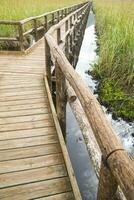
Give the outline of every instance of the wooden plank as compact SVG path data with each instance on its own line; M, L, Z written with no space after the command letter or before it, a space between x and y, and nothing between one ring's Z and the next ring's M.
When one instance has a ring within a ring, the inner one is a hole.
M44 98L45 96L45 94L43 93L39 93L41 94L35 94L29 95L31 94L24 95L20 95L16 96L14 95L15 96L1 97L0 95L0 102L11 101L20 100L31 99L40 98Z
M52 114L48 113L50 114L42 114L34 115L24 116L10 117L0 118L0 128L1 126L1 125L8 124L14 124L15 126L15 123L19 123L24 122L22 123L27 122L31 122L31 123L35 121L42 120L44 120L44 124L46 120L51 121L52 121ZM21 116L21 112L20 110L20 114Z
M28 82L25 82L21 84L20 84L19 80L17 83L19 84L13 84L13 82L11 86L7 81L5 86L2 81L2 85L0 81L0 90L4 90L7 89L7 90L11 89L15 90L16 89L25 89L27 87L32 89L36 87L44 87L42 86L44 85L39 82L35 83L37 82L34 83L30 82L32 83Z
M37 168L50 166L63 164L64 162L62 154L50 154L52 155L47 155L38 157L28 158L16 160L12 160L8 161L0 162L0 174L5 173L13 172L18 171L16 172L23 170L27 170Z
M48 101L46 97L42 98L35 97L37 98L20 100L8 101L0 101L0 110L4 110L2 111L6 110L5 111L9 109L6 109L8 105L10 111L11 110L13 109L11 107L13 106L15 110L15 108L16 106L17 110L21 110L24 105L24 109L26 108L25 106L31 106L28 104L37 104L36 107L37 108L42 107L42 103L44 106L43 106L44 108L46 104L47 106ZM19 104L19 107L18 108L17 107Z
M46 114L50 113L50 108L46 107L47 108L36 108L38 109L34 108L22 110L21 111L19 110L14 111L0 112L0 118L14 117L23 116L33 115Z
M36 76L38 76L36 75L41 76L44 71L42 68L42 70L37 68L37 69L32 68L28 68L28 66L25 67L27 68L19 68L19 66L17 67L16 65L16 68L13 68L9 69L11 68L8 69L0 68L0 73L4 72L5 73L10 74L14 73L18 74L16 73L27 74L25 73L30 74L35 74Z
M67 176L67 174L65 166L62 164L60 165L45 167L34 169L24 171L14 172L15 173L0 174L0 181L1 179L0 185L0 189L7 187L21 185L19 184L24 184L33 182L37 182L50 179L58 178Z
M34 109L42 108L46 109L44 108L49 108L49 105L48 100L45 101L41 103L35 103L31 104L33 103L30 104L31 101L29 100L25 102L28 102L28 104L24 104L23 106L23 104L15 105L16 101L15 102L15 103L14 102L14 101L8 101L8 103L13 103L12 105L4 105L0 107L0 112L4 112L9 111L7 112L12 111L20 111L20 115L22 110L22 112L25 110L31 109L35 110ZM22 100L21 102L23 102ZM19 103L18 101L17 103Z
M22 130L14 131L5 132L1 132L0 135L0 140L5 140L14 139L21 138L34 137L44 135L49 135L56 134L56 132L55 127L43 127L45 128L40 128L25 130L26 131Z
M38 200L75 200L74 196L72 192L67 192L65 193L54 195L47 197L38 198Z
M40 94L44 94L44 91L40 88L41 89L37 90L23 91L21 90L17 92L11 92L13 91L8 92L4 91L6 92L2 91L0 92L0 96L1 98L4 97L21 96L22 95L31 95L35 94L33 95L37 94L36 95Z
M58 139L56 135L48 135L44 136L41 136L28 138L24 138L9 140L0 141L0 150L4 150L8 149L29 147L39 145L50 144L59 142L58 141Z
M71 189L70 183L68 178L67 177L63 177L63 178L54 179L50 180L33 183L23 185L19 185L15 187L11 187L3 189L0 192L0 198L4 200L13 200L18 199L16 200L33 199L38 198L44 196L53 195L59 193L70 191Z
M5 73L4 75L4 73L0 73L1 81L6 80L6 81L10 80L14 81L15 80L24 81L28 80L26 81L32 81L33 84L33 79L34 77L34 82L40 81L43 79L39 76L33 76L35 75L30 76L29 74L18 74L20 73L14 74L9 74Z
M44 120L46 121L42 120L38 121L34 121L30 123L31 122L25 122L13 124L8 124L4 125L6 124L0 126L0 133L3 132L11 131L24 130L37 128L50 127L48 126L52 127L54 126L53 121L49 119L50 120Z
M37 86L29 87L28 85L24 87L18 87L20 88L16 87L12 88L7 88L1 87L0 89L0 93L11 93L18 92L19 93L23 91L23 92L28 91L34 91L32 90L36 91L40 90L39 91L41 90L44 91L43 88L43 84L41 87L41 84Z
M44 67L44 59L40 60L41 59L29 59L25 60L27 59L21 59L23 58L19 59L14 58L16 59L10 59L10 63L7 56L7 58L5 59L1 59L0 57L0 66L4 66L5 68L5 65L8 65L9 67L13 65L18 65L19 63L20 67L24 65L25 63L27 66L31 66L35 65L37 67L39 65L43 67Z
M20 77L16 76L14 76L10 75L12 76L7 75L6 77L2 75L0 76L1 80L0 78L0 83L1 87L3 85L8 85L9 84L9 87L10 85L9 83L13 83L12 84L16 86L19 85L24 84L26 85L35 83L33 84L41 84L42 82L42 77L39 77L35 76L35 79L33 83L33 77L31 76L30 75L28 79L27 75L26 77L24 76L18 76Z
M61 151L61 149L59 143L51 143L53 144L48 144L36 146L27 147L15 149L1 150L0 153L0 161L4 161L18 159L35 157L40 156L52 154L56 153L60 153ZM55 142L57 142L56 140Z
M10 71L5 72L7 71L0 71L0 76L4 74L7 74L9 76L18 76L19 75L29 77L38 77L38 78L42 77L42 73L44 72L39 73L39 74L27 72L25 71L26 72L19 71L21 72L16 72L12 71L14 72Z

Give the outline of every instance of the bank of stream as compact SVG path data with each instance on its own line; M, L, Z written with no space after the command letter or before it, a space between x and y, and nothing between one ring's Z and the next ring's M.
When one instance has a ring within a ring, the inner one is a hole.
M69 105L67 105L67 135L66 140L68 149L77 180L79 185L83 200L95 200L97 192L98 182L92 163L88 155L83 137L76 120L73 114ZM76 70L82 77L85 80L89 87L97 97L96 91L97 85L98 87L98 82L94 80L92 76L87 73L93 69L93 64L97 62L98 58L97 53L96 55L97 43L96 45L97 38L95 30L95 16L91 10L88 20L83 41L79 57L78 64L77 62ZM129 152L132 157L134 157L134 122L129 123L119 118L116 120L112 118L112 113L108 112L106 107L102 106L109 121L112 125L116 132L119 136L125 149Z

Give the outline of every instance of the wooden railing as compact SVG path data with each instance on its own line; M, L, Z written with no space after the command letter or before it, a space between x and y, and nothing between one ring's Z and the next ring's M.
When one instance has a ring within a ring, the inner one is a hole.
M70 7L64 7L66 8L56 10L51 12L45 13L41 15L32 17L19 21L14 21L0 20L0 28L1 30L1 26L10 26L11 29L13 29L17 30L15 34L15 36L7 36L9 37L1 36L0 34L0 42L18 42L19 44L19 49L20 51L24 51L26 49L24 43L25 38L29 35L32 34L34 38L35 42L38 41L39 38L40 40L39 31L43 31L42 38L45 32L46 33L49 28L53 25L57 23L66 16L84 5L86 3L82 3L80 4L74 5Z
M76 72L71 64L75 64L74 63L76 48L83 33L86 22L90 8L90 3L78 9L66 17L56 25L52 26L48 32L45 35L46 51L45 49L46 61L46 72L47 78L49 85L51 91L53 91L53 80L57 81L56 82L56 106L57 114L60 124L62 130L65 135L66 115L66 82L72 87L76 95L80 102L88 120L91 126L97 142L100 148L102 155L101 167L99 181L99 185L97 199L100 200L112 200L118 199L116 193L119 186L128 200L134 200L134 162L132 159L124 149L121 143L111 125L107 120L105 115L101 107L96 98L85 83L77 72ZM52 76L52 70L55 66L55 73L53 73L55 77ZM56 35L56 40L54 36L54 35Z

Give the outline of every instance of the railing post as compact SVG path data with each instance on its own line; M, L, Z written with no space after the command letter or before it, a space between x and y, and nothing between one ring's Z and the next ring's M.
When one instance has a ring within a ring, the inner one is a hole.
M98 189L97 200L118 200L117 196L116 195L117 190L118 186L118 185L114 177L110 171L108 167L103 158L102 159L100 173L99 185Z
M68 30L68 20L66 20L65 25L65 32L69 31Z
M53 12L52 14L52 25L56 24L55 23L55 16Z
M45 24L44 22L45 32L47 32L48 28L48 24L47 15L44 16L44 20Z
M57 22L61 21L60 20L60 13L61 12L57 11Z
M46 39L45 37L45 69L48 82L50 88L50 92L52 88L51 73L51 59L50 48Z
M33 20L34 24L34 29L35 41L39 40L38 39L38 35L37 26L37 20L35 19Z
M23 41L24 43L23 38L23 26L20 22L18 29L19 27L19 42L20 50L22 51L26 50L24 49L24 45Z
M65 18L67 15L67 8L65 8Z
M72 15L70 18L70 28L72 28Z
M55 64L56 80L56 103L57 117L58 117L61 128L64 138L66 137L66 86L65 77L60 68L57 62L57 60ZM60 31L59 29L57 32L57 43L59 44L61 40L61 36Z

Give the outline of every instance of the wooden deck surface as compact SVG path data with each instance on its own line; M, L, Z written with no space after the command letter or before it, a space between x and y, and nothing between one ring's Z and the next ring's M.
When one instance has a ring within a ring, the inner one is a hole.
M75 199L73 193L72 188L66 167L58 136L49 102L45 84L44 85L43 77L45 68L44 55L44 40L32 53L26 55L0 55L0 199L13 200L38 199L53 200L70 200Z

